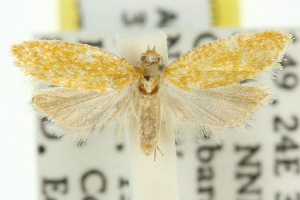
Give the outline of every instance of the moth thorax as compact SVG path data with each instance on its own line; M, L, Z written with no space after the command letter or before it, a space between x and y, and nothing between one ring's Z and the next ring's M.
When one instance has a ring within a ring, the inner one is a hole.
M162 56L156 52L155 47L152 50L148 47L147 51L141 55L140 59L136 67L139 67L141 70L141 74L139 82L139 88L140 92L147 95L151 95L155 94L158 90L160 80L161 76L165 69L165 66L162 59Z

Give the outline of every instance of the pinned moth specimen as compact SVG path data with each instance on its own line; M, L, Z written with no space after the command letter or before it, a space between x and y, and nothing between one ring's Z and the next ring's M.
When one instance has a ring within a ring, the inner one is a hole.
M279 63L282 59L288 45L292 40L292 35L282 33L278 31L270 30L254 33L238 34L234 36L214 41L191 50L175 61L167 65L153 47L146 47L136 66L132 66L122 58L104 50L87 45L60 41L25 41L20 44L13 45L11 51L16 58L15 65L22 68L26 74L31 76L33 83L39 84L31 101L32 108L42 116L46 117L52 122L57 134L75 134L76 138L83 139L94 133L105 132L127 132L133 119L138 121L140 148L145 155L149 156L156 150L160 134L164 128L168 134L177 134L181 136L201 138L222 130L223 126L237 130L247 126L254 110L258 110L261 105L272 100L272 96L268 89L264 86L252 84L238 84L239 81L256 78L262 74L282 68Z

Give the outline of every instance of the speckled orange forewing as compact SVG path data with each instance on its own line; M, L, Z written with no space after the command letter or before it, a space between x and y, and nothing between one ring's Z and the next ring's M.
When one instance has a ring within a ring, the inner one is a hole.
M17 58L15 62L16 65L24 69L26 73L33 76L38 79L46 81L54 85L58 85L63 87L105 91L111 89L123 89L132 79L133 67L123 59L111 53L101 49L87 45L82 44L78 44L62 41L52 41L43 40L39 41L25 41L20 44L12 45L12 52Z
M252 33L238 34L234 36L218 40L198 47L188 52L181 57L170 64L165 71L165 77L173 83L177 87L188 90L193 89L199 89L214 88L234 83L243 80L255 77L259 73L264 71L268 68L275 69L280 67L279 61L282 59L287 43L291 41L291 35L283 33L279 31L270 30L256 33Z

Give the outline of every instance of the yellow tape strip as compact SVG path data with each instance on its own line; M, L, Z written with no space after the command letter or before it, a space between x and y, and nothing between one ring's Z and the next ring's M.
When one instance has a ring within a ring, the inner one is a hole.
M76 30L80 28L79 19L78 0L58 0L59 2L60 23L60 29L63 30Z
M212 24L215 26L239 26L240 24L239 5L239 0L211 0L211 14ZM78 0L58 0L59 4L60 22L60 26L61 30L78 30L80 27L79 21L80 19L78 7Z
M239 0L211 0L211 17L213 25L218 26L239 26L240 24L239 4Z

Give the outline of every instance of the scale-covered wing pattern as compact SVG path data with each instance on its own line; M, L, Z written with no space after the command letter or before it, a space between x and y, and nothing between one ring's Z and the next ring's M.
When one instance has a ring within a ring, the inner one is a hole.
M188 90L193 89L199 89L214 88L234 83L246 79L252 78L261 72L267 71L268 68L273 69L280 68L280 64L278 63L282 58L288 43L292 41L292 35L284 34L279 31L270 30L256 33L252 33L238 34L234 36L217 40L213 42L196 48L188 52L181 57L170 64L166 69L165 76L171 83L180 88Z
M122 58L104 50L84 44L78 44L61 41L53 41L42 40L38 41L25 41L20 44L12 45L12 54L17 58L15 62L16 65L24 69L26 73L33 76L37 79L46 81L54 85L70 88L74 88L104 91L112 89L121 89L130 83L132 79L133 67Z

